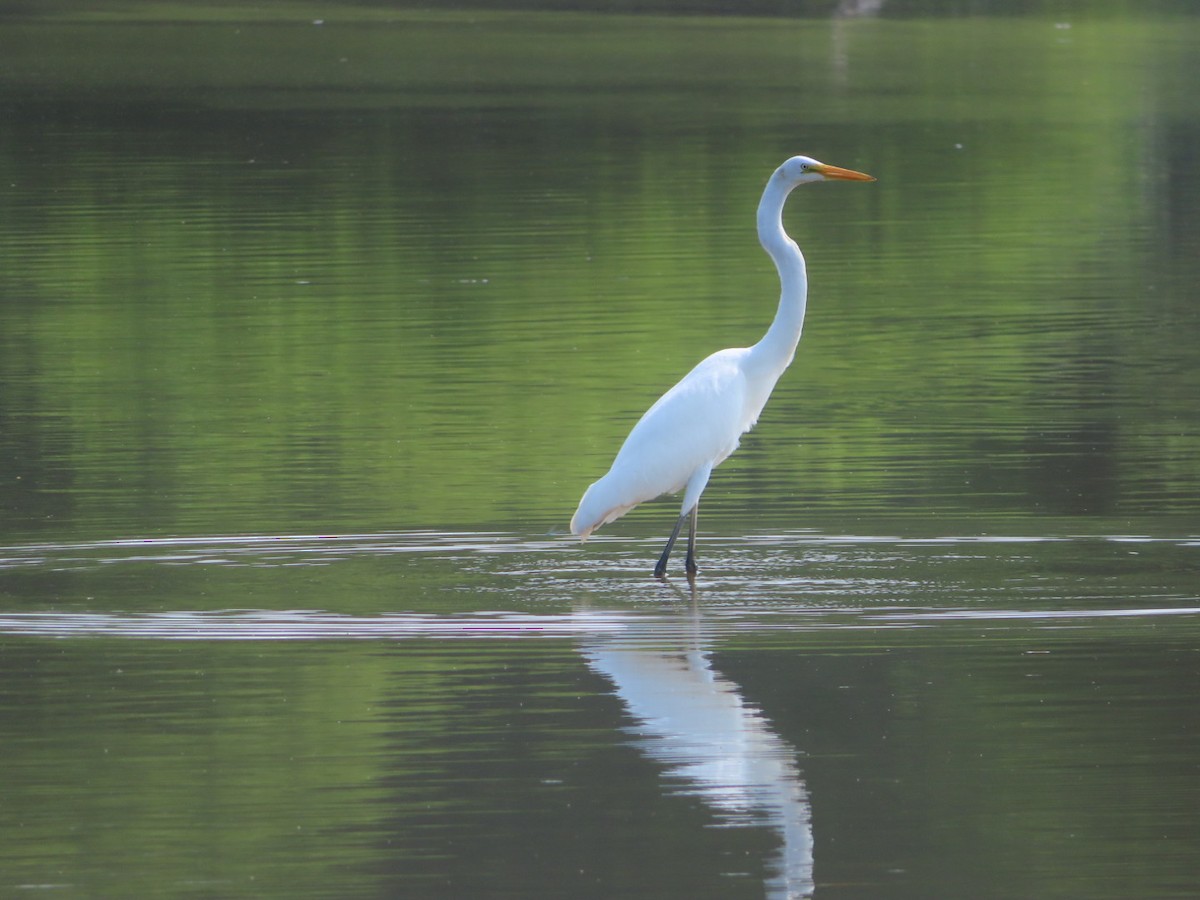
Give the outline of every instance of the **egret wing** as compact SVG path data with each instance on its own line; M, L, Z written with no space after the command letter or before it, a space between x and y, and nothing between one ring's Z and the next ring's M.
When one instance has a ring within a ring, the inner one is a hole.
M621 516L638 504L682 489L701 466L715 467L736 449L741 434L753 425L753 416L746 418L746 382L739 363L744 349L719 351L701 362L647 411L630 432L608 473L588 488L572 521L572 531L586 537L591 531Z

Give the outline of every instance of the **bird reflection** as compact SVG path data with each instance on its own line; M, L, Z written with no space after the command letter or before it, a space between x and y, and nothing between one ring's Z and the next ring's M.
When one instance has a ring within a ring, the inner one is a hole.
M742 699L738 685L713 670L698 612L693 612L691 624L677 637L665 637L660 631L642 641L628 632L619 639L591 643L582 650L592 669L611 681L637 726L631 729L639 751L666 766L668 775L682 783L681 791L701 798L725 824L770 826L781 838L781 850L768 866L767 897L776 900L811 897L813 890L813 844L809 795L795 762L797 751L775 733L765 715Z

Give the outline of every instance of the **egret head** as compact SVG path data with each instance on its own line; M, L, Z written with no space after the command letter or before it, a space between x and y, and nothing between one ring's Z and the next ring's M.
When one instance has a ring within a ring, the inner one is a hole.
M789 159L780 167L779 172L788 183L793 186L809 182L831 180L876 181L874 177L855 171L825 164L806 156L796 156Z

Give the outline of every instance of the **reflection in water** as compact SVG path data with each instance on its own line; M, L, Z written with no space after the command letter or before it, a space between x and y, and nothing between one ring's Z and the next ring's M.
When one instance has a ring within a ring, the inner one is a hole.
M779 854L769 867L768 898L808 898L813 892L813 840L808 793L794 761L797 751L774 733L762 713L742 700L739 687L713 670L697 611L691 638L682 634L674 645L620 639L588 643L583 652L592 668L615 684L616 692L638 723L632 730L640 750L665 765L670 776L686 784L682 791L699 797L712 808L722 822L735 825L768 824L783 840Z
M129 872L162 884L254 884L253 896L493 897L495 884L529 885L509 896L712 897L711 879L777 899L815 894L811 795L838 802L820 813L822 884L881 884L877 896L969 896L981 876L1038 897L1067 882L1077 897L1147 896L1151 886L1195 884L1195 650L1200 623L1195 538L947 536L925 539L781 532L753 536L754 552L727 555L726 575L708 582L696 609L641 572L645 543L611 541L608 561L580 557L564 539L501 533L416 532L342 535L301 534L27 544L0 548L0 746L8 778L0 777L0 893L18 883L71 882L82 895L143 896ZM765 863L765 887L745 879L743 850ZM64 823L75 824L106 844L64 842ZM1128 846L1119 883L1105 867L1118 843ZM714 671L714 661L738 666L739 684ZM760 695L779 728L742 698ZM803 763L785 733L823 764ZM631 731L617 736L619 701ZM783 727L794 702L803 722Z

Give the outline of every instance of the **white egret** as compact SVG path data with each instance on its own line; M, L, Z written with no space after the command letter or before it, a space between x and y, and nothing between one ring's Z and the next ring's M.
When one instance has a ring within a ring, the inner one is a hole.
M794 156L783 163L769 178L756 213L759 241L775 264L782 287L777 313L765 335L753 347L722 349L703 360L656 402L633 427L608 472L586 490L571 521L571 531L584 540L598 528L617 519L642 502L684 489L681 513L654 570L656 576L663 577L671 552L686 519L690 521L685 571L690 579L697 573L695 546L698 503L712 471L738 447L740 436L754 426L774 386L792 360L802 331L807 299L807 279L804 255L783 228L782 211L789 193L800 184L829 180L875 181L870 175L822 163L806 156Z

